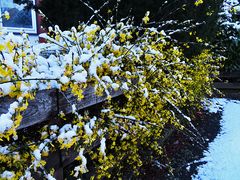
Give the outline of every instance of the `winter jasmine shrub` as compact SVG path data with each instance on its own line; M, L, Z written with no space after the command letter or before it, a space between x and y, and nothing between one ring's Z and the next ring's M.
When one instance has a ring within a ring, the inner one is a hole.
M185 56L182 50L170 35L159 29L133 25L129 22L127 23L119 22L115 24L108 23L106 27L102 28L97 24L82 24L68 31L61 31L59 27L49 28L49 33L41 34L40 37L45 38L48 43L32 46L29 41L27 33L17 37L10 33L0 33L1 39L0 44L1 50L0 63L0 97L9 96L14 99L9 108L7 113L0 115L0 170L1 178L18 179L29 179L37 174L47 179L53 179L55 169L46 169L46 158L51 154L59 150L74 149L78 154L75 160L80 162L73 169L71 174L76 178L80 178L89 171L87 166L90 160L94 167L93 178L101 179L105 177L109 178L122 177L124 168L128 165L128 169L137 176L143 163L141 155L143 150L152 152L149 159L153 158L153 154L162 155L163 152L159 140L163 138L166 127L173 127L182 131L197 133L191 122L191 113L187 113L190 108L201 108L201 102L206 95L212 95L212 82L218 74L218 59L209 50L205 49L199 54L190 59ZM25 131L20 135L17 130L22 120L22 112L28 108L28 101L34 99L38 90L57 89L61 92L70 91L80 100L84 98L83 91L90 86L94 86L96 96L107 95L107 100L100 108L100 113L95 116L91 114L77 112L77 104L72 104L72 112L71 116L59 111L58 119L62 125L53 124L44 126L34 133L34 138ZM124 99L120 105L111 96L111 91L122 91ZM48 57L43 57L40 53L47 49L57 51ZM142 19L146 25L149 21L149 12ZM96 148L90 149L96 142L100 142Z

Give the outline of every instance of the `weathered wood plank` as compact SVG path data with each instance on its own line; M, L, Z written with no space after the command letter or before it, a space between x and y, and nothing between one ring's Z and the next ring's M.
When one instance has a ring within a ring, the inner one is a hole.
M229 83L215 82L214 85L214 87L220 90L240 90L240 83Z
M61 150L61 156L62 154L61 160L62 158L62 163L60 163L59 158L59 151L54 152L49 155L50 156L46 158L46 163L47 161L46 168L49 169L53 168L57 171L55 172L61 172L63 168L65 168L69 165L75 161L75 159L79 154L79 152L75 149L73 147L71 148L66 150ZM174 127L169 129L166 129L164 134L163 137L164 138L159 139L159 140L158 144L161 146L165 144L165 143L171 136L175 131ZM100 140L96 140L91 147L88 147L84 153L84 154L90 150L91 150L99 146L100 144ZM57 174L56 175L55 173L55 179ZM62 164L62 166L59 165Z
M227 72L223 72L220 74L220 78L225 79L238 79L239 78L240 80L240 71L235 71L237 72L231 72L225 73Z
M26 111L23 112L23 119L20 126L17 128L20 129L25 128L51 119L57 115L57 91L56 89L53 89L49 90L44 90L37 92L36 97L34 100L29 101L29 105ZM67 113L71 113L72 109L72 108L71 104L76 103L77 107L76 105L77 110L83 109L93 105L97 104L106 100L107 96L105 95L100 97L94 94L94 87L90 86L89 87L85 89L83 93L84 97L81 101L78 101L76 97L72 94L70 90L66 92L62 93L59 93L59 110L62 111L67 114ZM8 112L8 109L10 105L10 104L15 100L9 97L3 97L1 98L0 99L0 115ZM119 89L118 91L110 90L110 93L112 97L116 97L122 94L122 93Z

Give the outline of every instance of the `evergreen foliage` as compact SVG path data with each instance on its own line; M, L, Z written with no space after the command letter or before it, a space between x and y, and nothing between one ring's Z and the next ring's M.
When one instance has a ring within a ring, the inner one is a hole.
M226 59L224 69L222 70L227 71L239 71L240 69L240 16L240 2L239 0L235 0L231 1L225 0L221 8L220 17L218 23L219 31L217 35L216 42L216 48L215 48L218 53L223 55Z
M87 22L94 12L94 11L99 9L103 4L107 2L96 14L100 14L102 18L107 21L102 21L97 15L92 18L91 23L95 21L101 21L100 25L105 26L107 22L110 18L113 18L113 22L116 22L123 18L130 17L134 17L134 22L136 26L142 23L142 18L148 10L150 13L150 18L152 22L147 26L155 27L159 27L163 30L168 30L175 31L171 36L178 41L183 48L186 42L191 49L184 50L186 55L197 55L207 44L201 43L203 44L196 43L198 37L208 43L215 41L218 28L217 26L218 14L223 0L211 0L195 5L196 0L175 0L171 1L159 0L120 0L122 1L114 0L43 0L37 8L41 10L46 16L43 21L43 26L46 28L57 24L61 29L66 30L74 26L78 26L80 23ZM93 10L86 6L84 2L88 3L95 10ZM15 0L19 3L26 2L30 0ZM166 25L165 22L169 22Z
M102 8L99 13L106 21L112 17L114 22L120 21L120 19L128 17L134 17L134 22L136 26L142 23L142 18L148 10L150 13L150 18L152 23L148 24L148 26L155 27L159 27L163 30L177 31L172 34L172 38L177 39L181 45L187 43L192 49L184 51L189 55L198 54L203 47L196 43L196 36L201 38L206 42L211 42L216 39L217 29L217 22L219 9L222 2L222 0L210 0L196 6L194 4L195 0L176 0L172 1L158 0L120 0L122 1L112 0L108 1L104 0L91 0L82 2L74 0L43 0L39 7L48 18L49 19L43 22L45 27L51 26L58 24L63 29L69 29L73 26L77 26L82 22L87 22L93 13L88 7L83 4L83 2L88 2L91 7L96 10L100 8L105 2L110 2ZM100 20L96 15L91 22L98 21ZM190 33L194 34L194 36L188 34ZM169 21L176 21L171 23ZM166 25L165 22L168 22Z

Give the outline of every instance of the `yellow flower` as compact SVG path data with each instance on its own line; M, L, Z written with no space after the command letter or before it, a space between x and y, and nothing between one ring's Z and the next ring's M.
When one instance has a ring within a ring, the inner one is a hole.
M196 36L196 41L200 43L204 42L203 41L201 38L197 37Z
M143 21L146 25L148 23L150 19L148 18L150 17L145 16L143 19Z
M0 51L3 51L5 48L6 47L2 44L0 44Z
M4 12L4 16L8 21L10 19L10 15L8 11L6 11Z
M9 53L12 53L14 49L14 44L11 42L9 40L6 44L6 46L8 49Z
M195 4L194 2L195 6L201 5L199 4L203 4L203 0L196 0Z
M145 59L148 61L152 61L153 60L153 56L150 54L145 54Z
M125 42L126 41L126 37L127 35L123 33L120 33L120 42Z
M146 25L148 23L150 19L149 20L150 11L147 11L145 15L146 16L142 18L143 21Z

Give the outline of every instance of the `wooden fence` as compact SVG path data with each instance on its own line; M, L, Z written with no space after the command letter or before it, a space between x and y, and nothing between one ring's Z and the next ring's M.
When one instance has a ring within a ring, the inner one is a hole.
M76 104L77 111L78 110L84 109L102 102L106 100L107 96L99 96L95 95L94 87L90 86L83 91L84 98L80 101L77 101L77 97L72 94L70 90L66 92L60 92L56 89L44 90L37 92L35 99L30 101L27 110L23 112L23 119L20 126L18 127L18 131L24 128L28 128L56 117L59 111L63 111L66 115L67 114L72 112L72 104ZM46 168L52 168L56 169L55 176L56 179L61 180L64 178L63 173L63 169L74 161L78 154L77 152L70 148L69 150L60 150L53 153L48 157L47 162ZM234 72L236 73L221 74L220 81L214 83L215 88L219 89L220 91L227 92L234 91L236 97L240 97L240 72ZM9 105L15 100L7 96L0 98L0 115L8 112ZM113 98L122 95L122 93L119 89L118 91L110 90L110 93ZM169 137L173 130L171 128L167 133L163 141L163 142ZM96 141L93 146L98 146L100 142Z
M84 97L82 100L78 101L76 96L73 95L70 90L65 92L61 92L56 89L46 90L42 90L36 93L36 96L34 100L30 100L27 110L23 112L23 118L20 126L16 129L20 130L26 128L34 127L40 123L45 122L52 123L52 119L57 118L58 112L62 111L66 114L72 113L72 104L76 105L77 110L81 110L97 104L102 102L106 100L107 96L106 94L102 96L97 96L93 86L90 86L85 89L83 93ZM54 168L56 170L54 175L57 180L62 180L64 176L63 175L63 168L73 162L78 155L78 153L72 147L68 150L59 150L50 154L46 161L47 162L46 167L48 169ZM11 103L15 101L15 99L6 96L0 98L0 115L8 112L8 109ZM122 91L118 90L119 91L110 90L109 88L110 95L114 98L122 95ZM96 141L92 148L96 147L100 142Z
M70 90L66 92L60 92L56 89L38 91L34 100L29 101L29 105L26 111L23 112L23 118L21 124L18 129L26 128L48 120L57 116L58 110L62 111L66 114L72 113L72 104L76 104L77 111L102 102L106 100L107 96L105 95L101 96L97 96L94 92L94 87L90 86L83 91L84 98L79 102L76 97L72 94ZM11 98L7 96L0 98L0 114L7 113L9 107L11 103L15 101L15 100ZM110 94L113 98L118 96L122 94L121 90L115 91L110 89ZM59 105L59 110L58 108Z
M238 72L221 73L218 81L214 82L214 87L219 90L223 93L225 97L237 99L240 99L240 71L236 71Z

